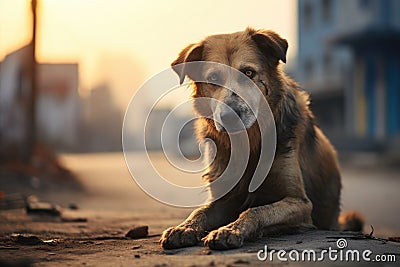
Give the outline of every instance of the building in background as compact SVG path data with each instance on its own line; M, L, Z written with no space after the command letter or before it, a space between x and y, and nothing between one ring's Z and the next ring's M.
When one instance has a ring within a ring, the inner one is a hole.
M351 0L347 1L319 0L299 0L298 11L298 19L299 49L296 67L293 73L298 81L302 83L304 88L311 93L312 103L312 108L318 118L318 122L339 148L389 148L398 143L400 135L400 81L399 77L400 69L400 15L400 1L392 0Z
M74 150L77 146L79 138L80 113L78 87L79 83L78 64L37 64L37 74L38 92L36 100L36 111L37 135L38 141L46 144L59 150ZM24 140L26 137L27 106L30 87L29 66L29 58L31 46L27 45L7 55L1 65L0 72L0 137L1 147L8 153L20 153L20 146L25 145Z
M30 84L29 62L28 60L32 48L30 45L23 47L6 56L0 66L0 162L4 158L23 158L25 141L27 138L27 104L29 96Z
M80 128L81 120L80 103L78 91L79 79L78 68L78 64L38 64L38 81L39 95L37 101L37 128L39 140L59 150L68 151L72 151L77 150L80 136Z
M122 150L122 139L121 141L123 114L112 98L111 89L107 84L102 84L92 89L87 97L81 99L82 113L82 119L83 123L82 127L80 147L79 151L81 152L120 151Z
M79 73L78 64L58 64L38 63L37 68L37 77L36 120L37 138L39 142L48 146L57 151L68 152L81 152L112 151L121 150L121 134L123 114L112 98L110 88L104 84L92 89L84 99L79 94ZM30 88L29 57L31 53L31 46L27 45L7 55L1 63L0 72L0 158L18 158L22 154L26 145L28 110L28 104L31 87Z
M79 81L78 64L37 64L37 76L38 90L36 102L37 107L36 111L37 135L38 141L45 143L59 150L72 150L76 149L79 136L80 114L78 87ZM31 87L30 88L29 59L31 46L27 45L7 55L1 64L0 73L0 144L3 152L7 154L16 153L15 157L22 152L27 134L27 109Z

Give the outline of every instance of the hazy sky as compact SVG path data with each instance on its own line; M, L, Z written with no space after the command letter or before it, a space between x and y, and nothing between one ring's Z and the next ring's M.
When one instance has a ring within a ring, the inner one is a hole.
M169 66L179 52L186 44L200 40L206 35L238 31L250 26L275 30L289 41L289 60L294 57L297 51L297 4L295 0L270 0L248 1L209 0L195 1L173 0L163 1L127 0L39 0L39 24L37 46L37 57L40 62L78 62L80 66L81 89L88 89L103 81L108 81L113 88L118 102L124 105L131 94L145 79ZM8 53L28 42L30 33L30 0L0 0L0 61Z

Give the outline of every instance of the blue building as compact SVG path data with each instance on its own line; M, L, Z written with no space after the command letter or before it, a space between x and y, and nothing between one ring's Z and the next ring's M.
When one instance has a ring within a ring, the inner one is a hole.
M333 140L339 148L376 147L390 147L394 144L399 144L400 136L400 1L394 0L349 0L345 1L323 0L299 0L298 12L299 26L299 49L297 66L295 76L311 94L313 102L313 109L320 121L321 126Z

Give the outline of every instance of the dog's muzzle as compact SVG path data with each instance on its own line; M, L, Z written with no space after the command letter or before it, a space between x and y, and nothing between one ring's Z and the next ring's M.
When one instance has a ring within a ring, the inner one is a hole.
M241 118L241 113L239 109L235 108L233 108L225 107L217 113L214 117L215 125L218 131L232 133L242 131L246 129L246 127L243 122Z

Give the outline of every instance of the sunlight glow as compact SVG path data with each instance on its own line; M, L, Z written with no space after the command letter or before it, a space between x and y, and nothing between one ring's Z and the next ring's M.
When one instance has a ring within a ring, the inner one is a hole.
M268 0L264 1L241 2L205 0L193 2L181 0L164 1L124 0L71 0L67 1L53 0L38 0L38 25L37 56L38 62L79 62L81 87L88 89L108 79L116 80L119 72L131 73L130 77L121 78L119 91L123 90L122 86L137 86L150 76L168 67L182 48L189 43L198 41L210 34L234 32L250 26L275 30L288 39L290 46L288 53L289 60L295 56L297 49L296 37L297 4L295 0L279 1ZM0 0L0 61L7 54L28 42L30 33L30 0ZM122 102L132 92L131 88L119 96ZM112 64L108 64L111 58Z

